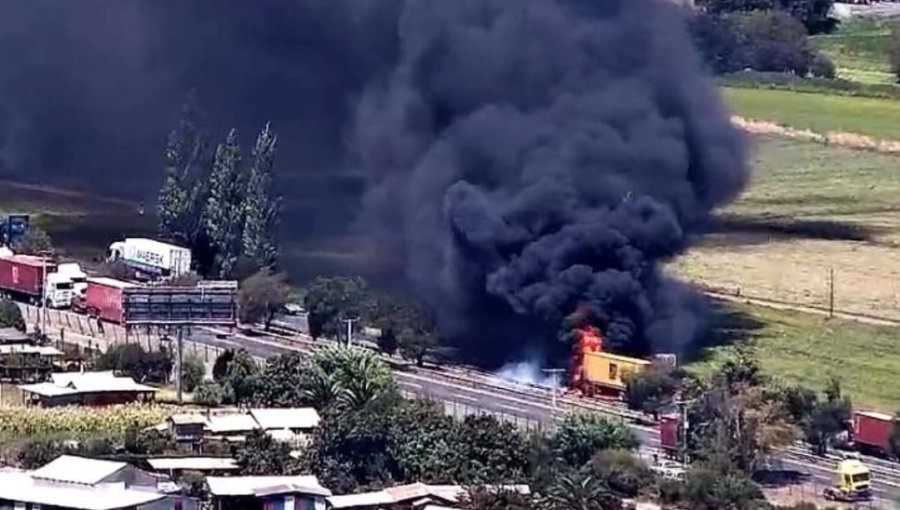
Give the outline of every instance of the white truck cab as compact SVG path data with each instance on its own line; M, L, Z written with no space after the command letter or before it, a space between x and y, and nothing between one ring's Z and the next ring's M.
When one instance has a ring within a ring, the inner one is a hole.
M71 279L68 275L53 272L46 275L46 284L44 288L44 301L46 305L51 308L64 308L70 306L73 298L75 294L74 285Z

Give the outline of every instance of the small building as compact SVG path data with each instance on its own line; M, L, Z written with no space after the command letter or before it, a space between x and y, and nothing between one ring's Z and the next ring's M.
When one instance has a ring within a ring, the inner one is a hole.
M62 456L34 471L9 471L0 473L0 508L8 508L68 510L169 510L183 507L179 497L171 497L157 490L157 479L151 475L125 463L107 461L71 456Z
M417 507L428 505L440 507L449 507L458 503L467 492L466 488L456 485L431 485L420 483L414 483L392 487L378 491L348 495L333 496L326 499L330 509L334 510L357 509L387 509ZM514 485L512 486L501 486L487 487L488 489L512 491L527 495L531 493L528 485Z
M170 435L175 442L198 442L202 440L204 436L207 423L207 419L205 415L194 413L186 413L182 414L175 414L169 417L167 421L168 429Z
M207 477L207 483L215 510L326 510L326 497L331 496L331 492L320 485L316 476L262 476L216 477Z
M206 417L206 422L205 429L209 439L219 439L229 441L242 441L251 431L259 429L257 422L250 414L229 413L231 414L213 414Z
M11 344L29 344L33 343L32 337L26 333L14 328L9 327L0 328L0 344L4 345Z
M112 371L105 372L79 372L51 374L51 382L22 385L18 386L23 392L27 403L47 407L66 405L76 405L97 406L127 403L144 400L152 400L157 389L152 387L136 383L131 377L116 377Z
M318 412L313 408L267 408L265 409L251 409L250 414L256 421L260 429L264 430L268 435L277 441L291 444L296 446L300 446L306 443L309 436L319 424L320 420Z

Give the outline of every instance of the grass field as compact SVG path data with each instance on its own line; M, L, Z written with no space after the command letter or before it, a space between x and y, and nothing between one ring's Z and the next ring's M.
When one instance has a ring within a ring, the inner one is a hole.
M682 277L730 292L740 289L743 295L781 300L823 307L829 303L830 271L834 271L835 307L841 310L900 319L900 215L900 157L796 141L769 138L757 139L753 181L742 197L720 213L723 225L669 268Z
M900 385L896 384L897 375L900 371L900 349L897 349L900 333L896 328L872 326L822 317L741 304L728 305L740 319L735 331L725 332L741 337L749 337L749 345L756 354L765 373L785 382L796 383L822 390L831 377L837 376L857 408L867 408L893 412L900 409ZM729 345L706 349L699 360L687 365L688 370L702 374L723 362L733 351L734 347Z
M841 24L835 33L811 37L815 46L836 65L838 77L868 83L892 83L896 80L891 72L888 54L888 42L890 31L889 21L883 18L854 18Z
M882 139L900 140L900 101L885 99L826 94L800 93L791 91L724 87L721 89L725 100L735 114L746 118L766 120L821 133L832 132L846 132L860 134Z

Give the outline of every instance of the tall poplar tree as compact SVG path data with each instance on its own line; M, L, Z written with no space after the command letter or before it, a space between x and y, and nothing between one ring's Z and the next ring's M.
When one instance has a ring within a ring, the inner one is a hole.
M226 138L225 142L217 147L212 170L209 181L209 192L203 216L203 221L208 238L215 251L216 272L221 277L229 277L234 269L241 251L244 218L242 204L243 203L244 181L240 168L241 156L236 130L232 129Z
M272 267L277 263L278 253L276 234L281 198L274 195L272 172L277 138L268 122L258 136L252 154L253 159L246 180L247 185L243 203L244 223L242 242L243 255L259 267Z

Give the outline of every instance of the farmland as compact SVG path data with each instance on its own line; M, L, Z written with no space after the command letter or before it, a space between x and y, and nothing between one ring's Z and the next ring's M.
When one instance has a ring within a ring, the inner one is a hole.
M720 225L702 244L674 262L670 268L682 277L725 291L822 307L829 304L830 272L834 271L835 307L843 310L900 319L900 253L896 248L900 240L900 217L896 198L900 192L900 157L776 138L756 138L753 181L740 200L720 212Z
M799 384L822 390L831 377L837 377L858 408L872 408L890 411L900 408L900 386L895 384L896 374L900 372L900 351L896 350L897 334L896 328L875 326L817 316L742 304L730 304L731 313L741 319L731 321L722 327L733 329L722 334L740 338L747 338L765 373L783 382ZM708 349L701 358L686 367L691 371L702 374L723 361L734 349L733 344Z
M883 18L860 18L845 21L834 34L813 36L812 40L816 47L835 63L838 77L868 83L890 83L895 80L891 73L887 50L888 39L890 32L889 21Z

